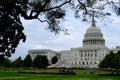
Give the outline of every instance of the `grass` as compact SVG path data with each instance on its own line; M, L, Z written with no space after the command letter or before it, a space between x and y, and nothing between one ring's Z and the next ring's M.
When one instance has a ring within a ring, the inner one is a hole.
M103 73L106 74L104 73L109 73L109 72L98 70L78 70L80 69L74 70L76 73L76 75L65 75L51 74L30 74L18 73L18 71L16 68L13 72L13 69L9 70L0 70L0 80L120 80L120 76L102 76L102 77L97 74ZM45 71L43 72L57 72L60 70L58 69L51 69L37 70L26 70L18 69L24 71L30 71L41 72Z

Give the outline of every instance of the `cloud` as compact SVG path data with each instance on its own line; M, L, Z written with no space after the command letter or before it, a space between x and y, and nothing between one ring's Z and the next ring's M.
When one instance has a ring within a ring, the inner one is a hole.
M50 49L48 47L41 45L36 45L36 46L31 49Z

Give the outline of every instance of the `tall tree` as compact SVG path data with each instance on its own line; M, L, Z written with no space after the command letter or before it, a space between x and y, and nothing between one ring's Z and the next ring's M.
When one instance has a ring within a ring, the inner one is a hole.
M112 63L112 68L119 69L120 69L120 51L118 51L116 55L115 53L115 56L112 60L111 65Z
M14 53L16 48L22 39L23 42L25 42L26 38L25 34L23 33L24 27L23 27L21 22L20 17L22 17L27 20L31 20L35 19L40 21L41 22L47 22L48 24L48 29L56 34L60 32L60 31L64 31L66 33L67 30L59 26L60 21L65 15L64 5L69 4L74 11L75 9L75 17L77 17L77 19L80 15L78 14L81 13L83 14L83 21L85 21L87 16L91 17L94 13L94 16L99 18L100 17L102 18L108 15L110 15L110 13L104 11L106 7L112 8L117 14L120 14L120 4L119 6L120 1L118 0L113 0L115 1L109 0L0 0L0 54L1 52L5 55L9 57L13 53Z
M2 65L3 66L5 60L5 56L2 54L0 54L0 67Z
M115 55L112 50L110 53L106 55L104 59L100 62L99 67L104 68L111 68L113 66L112 61L115 56Z
M42 58L41 63L42 67L40 68L46 68L48 65L48 60L46 56L41 56Z
M23 61L21 57L19 57L13 62L13 66L16 67L23 67Z
M46 56L43 56L37 55L33 61L33 67L42 68L46 68L48 65L48 60Z
M38 55L34 58L33 63L33 67L40 68L40 66L41 56Z
M5 67L11 67L11 63L12 64L10 59L6 58L5 57L4 66Z
M59 59L55 56L54 56L51 61L52 61L52 64L55 64L58 60Z
M29 54L25 57L24 62L24 67L32 67L32 60L30 55Z

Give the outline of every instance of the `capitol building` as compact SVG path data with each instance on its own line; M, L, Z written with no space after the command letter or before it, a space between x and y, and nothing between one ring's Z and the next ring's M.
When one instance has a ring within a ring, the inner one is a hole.
M103 61L103 59L111 50L111 49L108 49L105 45L105 38L104 40L103 35L99 27L97 27L95 23L94 19L93 17L92 22L91 24L86 31L86 33L84 35L83 43L82 47L76 48L71 48L71 50L66 51L62 51L58 52L48 49L31 50L28 51L28 53L32 58L33 59L38 55L43 55L47 56L48 60L49 60L49 64L51 64L51 65L48 67L55 68L63 67L70 68L99 68L99 64L102 59ZM51 63L51 59L55 56L59 57L58 58L58 62L56 64L52 64ZM117 45L116 49L112 49L115 53L119 50L120 50L120 47L118 46Z

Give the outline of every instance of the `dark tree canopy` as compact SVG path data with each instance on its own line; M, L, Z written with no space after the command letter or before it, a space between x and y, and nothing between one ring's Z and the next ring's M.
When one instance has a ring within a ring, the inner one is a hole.
M33 67L40 68L40 64L41 58L38 54L34 59L33 62Z
M113 64L112 65L112 61L115 55L115 52L114 54L112 50L110 53L106 55L104 59L100 62L99 67L104 68L111 68Z
M19 57L13 62L13 66L16 67L23 67L23 61L21 57Z
M0 54L0 66L4 64L5 58L3 54Z
M58 60L59 59L55 56L54 56L51 61L52 61L52 64L55 64Z
M42 57L41 66L42 64L41 68L47 68L48 64L48 61L47 56L40 56Z
M107 68L120 69L120 51L116 52L118 53L113 53L112 51L107 55L106 55L104 59L100 62L99 67L102 68Z
M33 67L40 68L46 68L48 65L48 60L46 56L37 55L34 59L33 62Z
M120 51L118 51L114 58L112 60L111 65L112 63L112 68L119 69L120 69Z
M21 40L25 43L26 37L23 31L24 29L24 28L21 22L20 18L22 17L27 20L31 20L36 19L40 21L41 22L47 22L48 24L48 29L56 34L62 31L66 33L67 30L62 28L59 26L60 20L61 19L65 16L65 11L63 6L67 4L74 10L75 10L75 17L77 17L77 19L80 15L78 14L82 13L83 17L83 21L85 21L87 19L84 17L89 16L91 17L94 14L95 17L103 17L111 14L107 12L104 12L104 10L109 4L109 8L113 9L117 14L120 14L120 1L104 0L0 0L0 52L1 52L6 56L11 56L11 54L15 52L16 47L17 47Z
M11 60L10 61L7 57L4 62L4 67L11 67L12 66L11 63L12 63Z
M32 67L32 60L30 55L28 54L25 58L23 64L24 62L24 67Z

